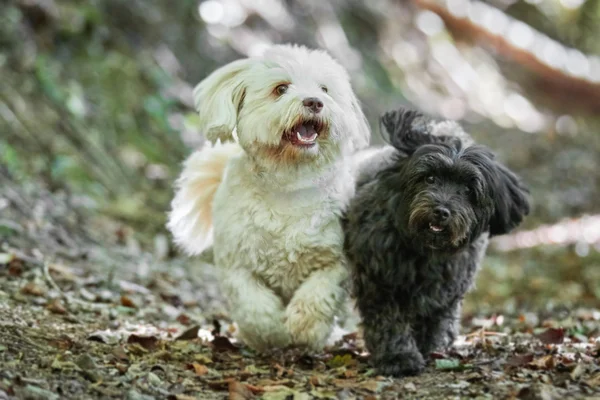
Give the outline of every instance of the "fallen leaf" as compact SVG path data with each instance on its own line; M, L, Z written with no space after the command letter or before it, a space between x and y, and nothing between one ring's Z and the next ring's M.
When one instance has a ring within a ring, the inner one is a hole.
M136 304L134 303L132 299L127 296L123 295L122 295L120 299L121 305L125 307L132 308L137 308Z
M57 348L62 350L66 350L70 349L73 345L74 344L71 338L66 335L63 334L56 338L50 339L49 342L50 345Z
M21 276L21 275L23 271L24 263L21 259L15 258L9 262L8 265L8 271L10 276L15 277Z
M310 384L313 386L324 386L325 382L324 381L321 377L314 375L312 375L309 379Z
M230 382L234 381L234 379L232 378L227 378L225 379L209 381L208 380L207 384L211 389L216 390L224 390L228 389Z
M339 398L338 397L335 392L334 392L330 390L318 390L315 389L311 390L310 395L312 399L316 398L317 399L325 399L336 400Z
M73 362L71 361L63 361L63 357L59 353L54 359L51 365L51 368L57 370L71 370L81 371L81 368Z
M76 359L76 365L80 368L83 375L88 379L93 382L97 382L101 380L101 378L97 371L97 366L93 358L85 353L81 355Z
M413 382L409 382L404 385L404 389L410 392L416 392L417 389L414 383Z
M167 400L198 400L199 398L182 394L177 394L175 395L169 395L167 398Z
M460 360L456 359L436 359L435 362L435 368L439 370L454 370L461 369L461 365Z
M24 389L25 393L25 398L39 399L56 400L60 399L60 396L52 392L33 385L26 385Z
M254 394L262 394L266 391L263 388L249 384L245 384L246 387Z
M231 381L228 386L229 394L229 400L244 400L253 399L254 395L250 389L245 385L237 381Z
M576 381L584 374L586 370L586 366L584 364L580 363L578 363L575 368L571 371L570 376L572 380Z
M199 376L203 376L207 374L208 372L208 368L204 365L196 363L192 363L192 366L196 375Z
M530 366L535 367L541 369L553 369L555 365L555 363L553 355L548 355L534 360L527 364Z
M506 365L511 366L518 367L526 365L532 361L533 361L534 357L534 355L530 353L526 354L517 354L510 356L506 359Z
M585 381L586 385L590 386L588 387L596 388L600 386L600 373L598 373L591 378Z
M45 289L33 282L29 282L21 288L21 293L34 296L43 296L45 293Z
M535 336L544 344L561 344L564 342L565 332L563 328L548 328L547 330Z
M343 375L344 378L348 379L357 377L358 373L356 370L345 370L342 375Z
M177 321L183 325L189 325L191 321L191 320L187 314L183 313L176 318Z
M239 351L239 348L233 344L231 342L227 337L221 336L215 336L212 342L213 349L219 352L231 351L235 352Z
M65 308L60 299L57 298L53 300L46 306L47 309L53 313L60 314L66 314L67 312L66 308Z
M379 393L384 387L388 385L388 383L380 381L374 380L369 380L367 381L362 382L356 387L370 391L374 393Z
M137 344L141 345L144 349L150 350L155 349L159 341L156 337L152 336L140 336L133 334L131 334L127 340L127 343L132 344Z
M122 279L119 283L119 285L121 290L126 292L133 293L147 294L151 293L149 289L145 287L135 283L123 280Z
M200 328L199 326L195 326L188 329L181 334L173 340L179 341L180 340L190 340L197 339Z
M193 359L203 364L209 364L213 362L213 360L209 357L205 355L201 354L196 354Z
M446 359L447 357L447 355L443 353L437 352L431 352L430 354L430 358L433 359Z
M125 361L129 361L129 357L123 347L116 347L118 348L114 348L112 351L113 356L118 360Z
M346 355L337 355L327 362L327 366L331 368L338 368L340 367L356 365L357 361L349 354L344 354Z
M108 330L103 331L97 331L89 335L87 339L92 341L97 342L108 344L115 344L120 342L121 335L115 332Z

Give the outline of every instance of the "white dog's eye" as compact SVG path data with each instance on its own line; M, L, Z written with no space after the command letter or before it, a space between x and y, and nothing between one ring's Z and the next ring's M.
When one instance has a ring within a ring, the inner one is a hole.
M321 85L321 88L323 92L328 93L328 89L325 85Z
M279 94L277 95L282 95L287 92L289 85L287 84L279 84L275 89L275 93Z

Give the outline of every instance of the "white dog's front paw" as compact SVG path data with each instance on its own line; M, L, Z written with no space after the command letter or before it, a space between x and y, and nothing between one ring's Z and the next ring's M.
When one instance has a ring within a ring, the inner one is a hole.
M277 303L262 303L263 307L254 309L240 308L236 310L234 317L238 325L238 335L243 342L250 347L260 352L265 352L277 348L284 348L290 344L291 338L284 324L285 318L284 309Z
M310 310L310 308L297 304L290 304L286 310L286 327L290 334L292 339L292 344L306 347L314 351L319 351L323 349L332 330L333 322L325 319L322 314Z

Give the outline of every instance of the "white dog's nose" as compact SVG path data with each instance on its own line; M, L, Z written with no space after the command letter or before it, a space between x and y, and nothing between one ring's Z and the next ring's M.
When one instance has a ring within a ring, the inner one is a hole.
M314 97L308 97L310 98L305 98L303 101L303 105L306 107L311 109L314 113L318 113L322 110L323 106L323 102L318 98Z

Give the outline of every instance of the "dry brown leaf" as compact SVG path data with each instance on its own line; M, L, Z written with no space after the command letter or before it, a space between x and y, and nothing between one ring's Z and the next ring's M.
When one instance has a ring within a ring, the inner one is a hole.
M189 316L184 313L181 313L176 319L177 321L183 325L189 325L191 321L189 317Z
M231 342L227 337L221 336L215 336L212 342L211 342L213 346L213 349L218 352L224 352L229 351L236 352L240 349L232 343Z
M343 374L342 374L344 378L348 379L357 377L358 373L356 370L348 370L344 371Z
M528 363L528 365L536 368L543 369L553 369L555 365L554 356L552 355L548 355L534 360Z
M49 342L50 345L57 348L62 350L66 350L70 349L73 345L74 343L72 339L68 336L64 334L56 338L50 339Z
M53 313L58 314L66 314L67 312L66 308L65 308L60 299L57 298L53 300L46 306L47 309Z
M197 376L203 376L207 374L208 372L208 368L204 365L196 363L192 363L192 366Z
M197 339L200 328L199 326L193 326L182 333L177 337L175 339L176 341L181 340L190 340Z
M591 378L585 381L585 383L589 386L593 388L596 388L600 386L600 373L598 373Z
M151 350L155 348L158 344L158 338L151 336L146 337L133 334L128 337L127 343L132 344L138 344L144 348L148 350Z
M580 363L578 363L575 368L571 371L570 375L571 379L575 381L580 379L579 378L585 373L586 370L586 366L584 364Z
M262 394L266 391L263 388L249 384L245 384L246 387L254 394Z
M517 367L526 365L534 360L534 355L530 353L527 354L515 354L511 356L509 356L506 360L506 365L511 366Z
M132 299L127 296L123 295L122 295L120 299L121 305L125 307L133 308L137 308L136 304L134 303Z
M561 344L564 342L565 332L563 328L550 328L545 331L535 336L544 344Z
M214 390L224 390L228 388L230 383L234 381L234 379L232 378L227 378L225 379L224 379L209 381L207 383L209 387L210 388Z
M280 385L275 385L263 386L260 388L264 391L262 392L275 392L285 390L291 388L289 387L293 387L293 385L288 385L278 384Z
M364 381L359 384L358 387L362 389L363 389L376 393L380 392L385 384L385 383L380 381L374 380L367 380L369 381Z
M177 394L175 395L169 395L171 396L167 397L167 400L198 400L200 399L194 396L190 396L182 394Z
M316 375L312 375L309 379L310 384L313 386L324 386L324 382L322 378Z
M43 296L45 293L45 289L33 282L29 282L21 288L21 292L24 294L35 296Z
M229 394L229 400L244 400L253 399L254 395L250 389L246 385L241 383L237 381L231 381L228 386Z

